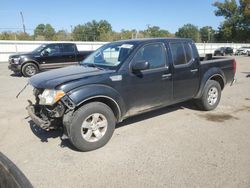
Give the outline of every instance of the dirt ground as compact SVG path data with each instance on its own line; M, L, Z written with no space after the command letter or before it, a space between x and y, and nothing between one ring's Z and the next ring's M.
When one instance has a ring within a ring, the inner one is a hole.
M26 111L27 99L32 98L32 89L30 85L16 100L15 95L26 85L27 78L13 76L7 68L8 63L0 63L0 151L10 158L24 173L35 187L127 187L203 187L250 188L250 57L236 57L237 63L237 83L231 87L227 86L223 92L221 102L217 109L211 112L202 112L189 103L180 104L131 118L118 125L112 138L106 146L95 151L84 153L76 151L68 142L60 139L61 131L46 132L41 130L31 123Z

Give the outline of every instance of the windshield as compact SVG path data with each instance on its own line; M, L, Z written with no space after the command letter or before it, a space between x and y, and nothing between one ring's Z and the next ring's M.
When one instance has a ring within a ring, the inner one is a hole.
M47 46L44 44L42 45L41 45L31 52L35 53L39 53Z
M83 65L91 65L109 68L115 68L119 65L124 62L131 53L135 46L132 44L127 43L123 42L125 43L110 43L101 47L89 56L82 62L80 63Z

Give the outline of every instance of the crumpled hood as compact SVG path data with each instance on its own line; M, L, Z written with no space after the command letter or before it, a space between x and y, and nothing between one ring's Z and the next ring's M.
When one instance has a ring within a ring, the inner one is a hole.
M47 89L54 89L58 86L67 82L80 79L86 79L93 76L110 73L114 71L108 70L101 70L97 68L93 67L87 67L79 65L77 66L72 66L58 69L49 71L32 76L29 80L29 82L32 86L36 88Z

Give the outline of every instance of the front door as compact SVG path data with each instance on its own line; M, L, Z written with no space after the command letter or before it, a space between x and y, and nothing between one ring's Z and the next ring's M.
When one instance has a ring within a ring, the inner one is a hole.
M149 63L149 69L145 70L135 73L130 69L130 73L125 80L124 89L126 93L126 102L128 110L128 115L133 115L147 110L165 105L172 99L172 77L167 59L166 49L164 43L150 43L140 48L133 59L130 65L140 61L145 61Z
M62 65L59 64L64 61L63 57L62 56L62 45L60 44L50 44L41 52L41 56L39 61L40 61L41 68L46 69L58 68Z

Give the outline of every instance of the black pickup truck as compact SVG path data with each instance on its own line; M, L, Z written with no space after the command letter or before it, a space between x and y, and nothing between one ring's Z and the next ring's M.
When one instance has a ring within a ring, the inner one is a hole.
M115 128L116 124L131 116L185 101L194 99L202 110L212 110L216 108L221 98L221 92L227 83L233 83L236 69L236 63L234 59L224 58L217 58L213 60L200 60L197 49L192 40L187 39L165 38L159 39L151 39L131 40L114 42L104 45L85 59L80 65L54 70L36 75L29 79L29 83L34 87L35 104L31 102L27 109L29 115L35 124L46 130L54 129L56 126L63 127L64 133L64 138L68 138L75 147L82 151L94 150L103 146L108 142L112 135Z
M40 46L31 52L28 53L18 54L13 55L9 56L9 64L8 68L14 72L15 73L22 73L22 75L28 77L32 76L41 71L51 69L57 68L61 68L66 66L75 65L77 64L89 55L93 51L87 51L79 52L75 43L51 43L49 44L44 44Z

